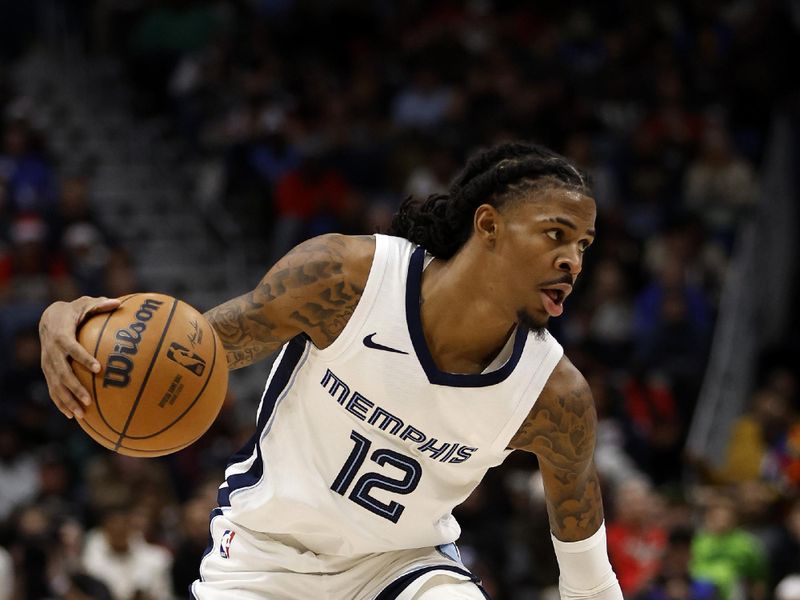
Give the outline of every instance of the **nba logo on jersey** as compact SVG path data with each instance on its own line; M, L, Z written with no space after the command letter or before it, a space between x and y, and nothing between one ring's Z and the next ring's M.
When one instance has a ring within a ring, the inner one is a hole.
M230 556L230 547L233 540L235 536L235 532L231 530L225 530L221 539L219 551L222 558L228 559Z

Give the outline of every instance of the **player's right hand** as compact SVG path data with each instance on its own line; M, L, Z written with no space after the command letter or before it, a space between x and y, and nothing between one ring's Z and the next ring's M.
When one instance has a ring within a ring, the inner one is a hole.
M57 407L67 418L83 418L84 412L81 404L88 406L91 400L89 393L79 382L72 369L69 359L80 364L95 373L100 371L101 365L77 340L76 332L81 322L88 316L96 313L114 310L120 305L120 300L102 297L94 298L85 296L70 302L59 301L50 305L43 313L39 323L39 333L41 345L41 367L47 383L50 396Z

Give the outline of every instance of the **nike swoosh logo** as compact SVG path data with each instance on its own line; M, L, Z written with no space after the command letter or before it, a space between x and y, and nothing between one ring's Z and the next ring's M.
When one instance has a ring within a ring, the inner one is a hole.
M373 333L374 334L367 335L363 340L364 345L369 348L395 353L407 355L409 353L404 351L393 348L374 342L372 338L377 334Z

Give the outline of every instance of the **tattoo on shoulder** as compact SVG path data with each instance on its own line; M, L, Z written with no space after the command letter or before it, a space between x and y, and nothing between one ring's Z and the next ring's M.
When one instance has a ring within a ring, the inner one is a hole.
M350 281L345 268L345 241L339 236L326 236L303 243L290 252L275 265L253 291L225 303L206 313L226 347L229 368L239 368L266 357L297 333L306 332L318 346L324 347L331 344L345 327L363 292L363 282L357 277ZM350 239L352 243L373 245L375 241L370 235ZM269 303L274 310L264 310Z

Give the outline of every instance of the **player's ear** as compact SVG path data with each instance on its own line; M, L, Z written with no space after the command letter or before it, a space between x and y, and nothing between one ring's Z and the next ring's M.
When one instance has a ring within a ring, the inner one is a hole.
M488 204L482 204L476 210L474 214L474 230L479 239L491 247L494 247L500 227L500 223L499 214L496 208Z

